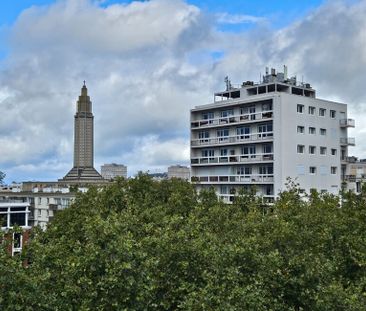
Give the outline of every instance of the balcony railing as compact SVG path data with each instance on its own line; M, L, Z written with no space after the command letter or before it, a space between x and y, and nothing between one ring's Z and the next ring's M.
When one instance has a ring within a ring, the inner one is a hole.
M355 138L349 137L341 137L340 140L340 144L343 145L348 146L346 145L351 146L355 146Z
M355 120L353 119L341 119L340 122L340 126L343 127L350 127L354 128L355 126Z
M273 117L273 111L266 111L264 112L254 113L238 115L235 115L210 119L204 119L193 121L191 123L191 128L193 129L211 126L218 126L222 125L224 126L230 124L241 123L245 123L249 121L254 121L270 119Z
M235 155L228 156L206 157L195 157L191 158L191 164L194 165L216 164L237 163L259 162L266 161L273 161L273 153L269 153L267 154L257 154Z
M191 181L195 183L210 184L219 184L226 183L224 184L237 183L245 184L262 183L273 183L274 179L274 178L273 174L262 174L258 175L230 175L208 176L193 176L191 177Z
M229 144L247 142L252 142L264 140L271 140L273 137L273 133L272 131L270 132L257 133L251 134L247 134L231 136L225 136L210 138L193 139L191 142L192 147L193 146L203 146L216 145Z
M222 202L229 203L233 203L235 199L238 195L236 194L218 194L218 198L219 197L224 201ZM263 203L274 203L275 200L275 196L273 195L262 195L261 198Z

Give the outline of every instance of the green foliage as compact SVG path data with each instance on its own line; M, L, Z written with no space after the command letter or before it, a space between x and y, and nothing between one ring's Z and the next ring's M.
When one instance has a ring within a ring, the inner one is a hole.
M1 171L0 172L0 185L2 185L4 180L6 176L6 174Z
M135 180L118 179L115 183L100 190L92 188L85 194L78 194L74 205L57 214L47 231L34 230L32 240L24 256L32 263L27 267L22 266L22 258L12 258L6 255L6 245L0 249L0 310L7 310L364 310L366 303L366 209L365 191L359 195L344 192L341 197L313 192L307 196L291 180L287 191L282 192L275 205L265 207L255 195L255 189L240 193L232 205L222 203L211 188L197 195L192 185L180 180L156 182L146 175L140 174Z

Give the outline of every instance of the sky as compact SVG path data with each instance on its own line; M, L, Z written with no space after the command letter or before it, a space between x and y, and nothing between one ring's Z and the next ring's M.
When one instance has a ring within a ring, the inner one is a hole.
M281 69L286 63L290 74L310 83L317 90L317 97L348 103L348 115L356 120L356 128L349 131L349 136L356 138L356 147L350 147L350 154L366 159L366 144L362 141L366 130L366 94L363 89L366 75L366 1L346 0L325 1L317 0L290 1L246 0L239 1L199 0L102 1L84 0L21 0L0 2L0 108L2 113L0 121L0 170L7 174L6 182L38 180L44 181L60 179L72 168L73 154L73 123L77 99L84 79L93 103L95 138L95 166L98 170L103 163L119 163L127 165L129 176L139 171L162 172L170 165L177 164L189 165L189 110L195 106L212 103L214 92L224 90L224 77L228 75L234 85L247 80L258 81L266 66Z

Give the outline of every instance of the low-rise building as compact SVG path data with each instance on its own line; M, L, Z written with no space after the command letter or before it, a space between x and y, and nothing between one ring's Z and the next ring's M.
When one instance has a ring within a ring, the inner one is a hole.
M190 178L190 168L185 166L178 165L174 165L169 167L168 168L168 179L175 178L177 178L185 180L189 180Z
M126 179L127 179L127 166L120 164L113 163L109 164L105 164L101 166L101 174L104 179L111 180L117 177L122 177Z

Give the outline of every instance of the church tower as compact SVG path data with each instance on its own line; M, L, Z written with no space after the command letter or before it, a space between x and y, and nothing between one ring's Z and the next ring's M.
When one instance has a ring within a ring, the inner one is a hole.
M94 117L92 113L92 103L88 95L86 86L84 80L84 84L81 90L81 94L77 102L77 109L74 120L74 162L73 167L62 180L65 181L81 181L88 182L99 181L103 179L99 173L94 169L94 130L93 125L94 121Z

